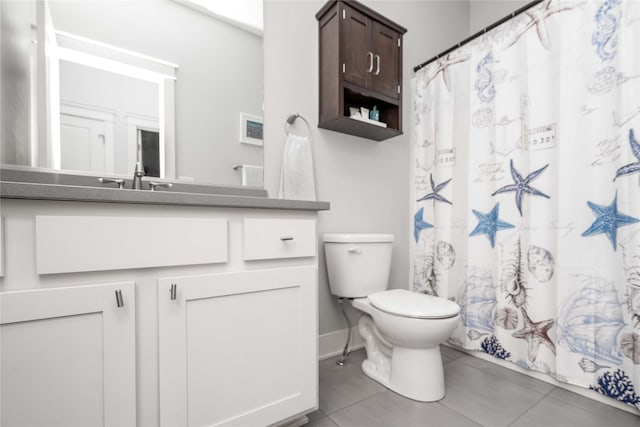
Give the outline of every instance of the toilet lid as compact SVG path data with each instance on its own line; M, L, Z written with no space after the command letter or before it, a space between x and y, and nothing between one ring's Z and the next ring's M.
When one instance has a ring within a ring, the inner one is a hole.
M368 298L372 306L389 314L406 317L432 319L453 317L459 313L460 309L459 305L446 299L401 289L395 289L371 294Z

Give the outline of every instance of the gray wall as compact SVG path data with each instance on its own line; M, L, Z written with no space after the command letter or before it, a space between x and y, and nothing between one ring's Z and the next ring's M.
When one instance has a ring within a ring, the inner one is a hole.
M318 32L315 14L325 1L285 1L267 0L265 4L265 138L265 186L271 197L276 197L285 138L283 123L288 114L299 112L312 124L312 143L316 172L317 199L331 201L331 210L320 214L318 229L319 234L334 232L366 232L393 233L395 237L390 286L397 288L409 288L409 255L410 219L409 209L410 171L411 96L410 81L413 76L412 67L464 38L468 34L469 6L467 1L363 1L369 6L408 29L404 42L403 135L380 143L317 128L318 108ZM345 328L336 300L330 295L323 250L320 246L319 269L319 333L324 334Z
M469 33L473 34L479 31L513 12L529 3L529 0L470 0L469 27Z

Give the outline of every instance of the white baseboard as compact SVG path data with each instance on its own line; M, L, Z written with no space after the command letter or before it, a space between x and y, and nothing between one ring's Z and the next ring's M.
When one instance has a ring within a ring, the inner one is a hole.
M493 363L497 365L526 375L569 391L573 392L582 396L633 414L638 416L638 412L628 405L605 396L592 390L555 380L547 375L538 372L527 370L511 362L500 360L488 354L481 352L467 350L446 342L442 344L472 356Z
M325 334L319 335L318 344L318 355L319 360L323 360L342 354L343 349L347 338L347 328L335 331ZM349 348L351 350L359 349L364 347L364 342L358 331L357 326L351 327L351 338Z

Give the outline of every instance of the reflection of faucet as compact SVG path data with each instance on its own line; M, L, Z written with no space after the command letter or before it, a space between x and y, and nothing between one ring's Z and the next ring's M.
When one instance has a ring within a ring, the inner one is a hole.
M143 166L142 167L142 162L138 161L135 166L132 183L132 189L142 189L142 178L145 174Z

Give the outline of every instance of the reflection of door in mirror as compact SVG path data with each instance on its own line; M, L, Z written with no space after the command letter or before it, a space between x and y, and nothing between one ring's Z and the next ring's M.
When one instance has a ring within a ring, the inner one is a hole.
M60 87L59 96L61 120L60 148L70 144L65 141L65 127L61 124L66 111L70 111L76 117L100 121L108 123L109 136L106 142L108 149L104 153L107 161L102 168L72 169L126 175L132 171L137 160L138 128L159 132L158 85L152 82L86 65L60 60ZM65 166L65 155L63 151L61 161L62 169L70 169Z
M113 172L113 117L107 113L97 112L89 110L83 111L79 108L68 108L62 103L60 115L60 162L62 170L108 172Z

